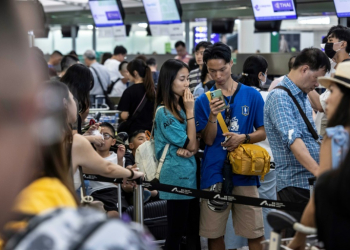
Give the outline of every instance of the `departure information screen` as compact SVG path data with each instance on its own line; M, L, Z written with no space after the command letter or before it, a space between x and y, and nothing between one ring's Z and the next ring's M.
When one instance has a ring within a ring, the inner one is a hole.
M98 27L107 27L114 26L123 25L123 22L121 14L116 0L89 0L90 9L95 22L95 26Z
M143 0L144 7L147 15L148 20L150 25L167 24L181 23L181 20L175 0Z
M251 0L255 18L256 21L271 21L291 19L297 19L297 17L295 5L293 0Z
M337 15L340 18L350 17L350 0L334 0L335 7Z

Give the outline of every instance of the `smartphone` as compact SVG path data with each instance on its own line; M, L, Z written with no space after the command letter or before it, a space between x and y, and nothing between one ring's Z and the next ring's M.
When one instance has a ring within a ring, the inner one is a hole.
M225 105L225 102L224 97L221 90L222 89L218 89L216 90L215 90L211 92L210 93L212 99L218 98L218 99L222 100ZM226 105L221 109L223 110L227 108L230 108L228 107L230 106Z

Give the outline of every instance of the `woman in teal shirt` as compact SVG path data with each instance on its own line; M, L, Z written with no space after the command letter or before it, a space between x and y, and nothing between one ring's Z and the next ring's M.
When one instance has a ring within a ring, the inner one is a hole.
M196 163L194 155L198 148L198 144L196 138L196 133L194 115L194 99L189 88L189 70L187 65L178 60L170 59L164 63L160 71L156 99L156 104L157 110L155 117L155 126L154 130L156 157L160 159L166 144L170 144L160 175L160 183L189 188L196 188ZM166 250L173 249L179 249L181 239L185 232L191 230L186 230L190 210L197 205L191 205L192 197L170 193L160 192L160 198L167 200L168 229L165 247Z

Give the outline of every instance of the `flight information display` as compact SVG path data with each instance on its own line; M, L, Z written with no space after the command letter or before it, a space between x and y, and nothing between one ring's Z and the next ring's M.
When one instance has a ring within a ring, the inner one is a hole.
M339 18L343 18L350 17L350 0L334 0L335 7L337 15Z
M280 20L297 19L297 17L295 5L294 0L251 0L255 18L256 21L275 21Z
M95 22L95 26L98 27L108 27L113 26L124 25L123 21L117 2L117 0L89 0L90 9Z
M197 26L199 27L194 27L193 29L194 33L193 31L194 40L193 38L194 44L194 46L195 48L197 44L203 41L207 41L207 27L203 27ZM212 33L211 36L211 43L213 44L220 41L220 34Z
M181 19L179 13L175 0L143 0L143 2L147 17L150 25L169 24L181 23Z

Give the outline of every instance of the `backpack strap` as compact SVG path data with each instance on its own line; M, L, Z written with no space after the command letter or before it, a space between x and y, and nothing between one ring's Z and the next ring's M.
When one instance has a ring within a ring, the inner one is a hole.
M163 152L161 158L160 158L156 173L156 179L160 180L159 179L161 170L163 166L163 164L165 160L167 152L169 148L170 144L166 144L163 150Z
M224 133L228 133L229 131L226 125L222 115L220 111L217 116L218 121L221 128L223 132ZM210 103L211 99L210 92L209 90L207 93L206 91L206 95Z

